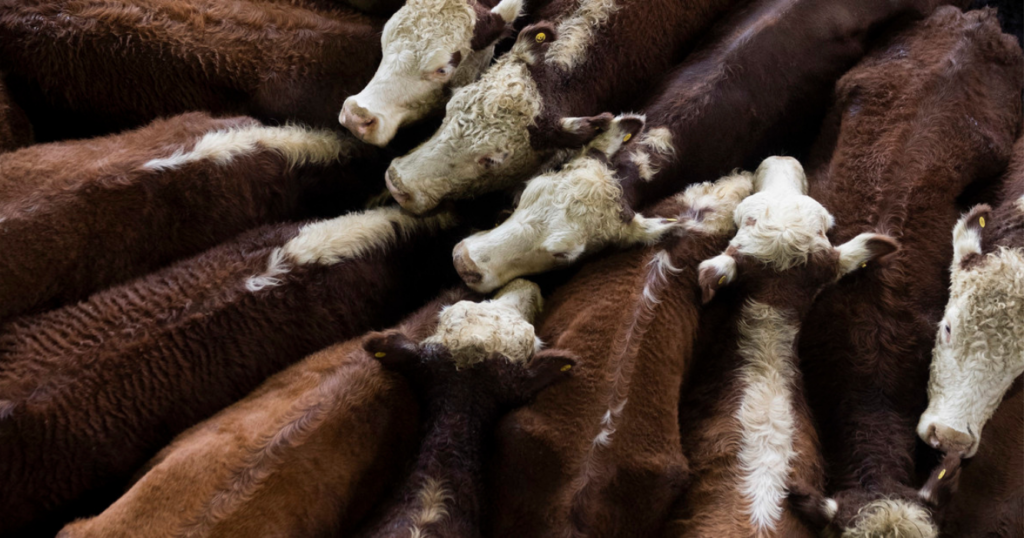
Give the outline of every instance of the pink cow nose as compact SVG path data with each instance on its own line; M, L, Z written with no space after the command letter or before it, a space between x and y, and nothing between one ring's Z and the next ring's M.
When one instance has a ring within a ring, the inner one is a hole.
M975 441L972 435L942 424L932 422L927 429L926 442L933 447L947 453L966 454Z
M378 118L366 109L359 106L352 101L346 101L343 106L339 119L340 123L360 139L367 143L373 137L380 123Z
M385 175L385 181L387 189L390 191L393 197L398 203L404 207L411 202L411 196L402 190L398 185L401 185L401 180L394 166L390 166Z
M460 242L454 249L453 254L453 261L455 269L462 279L468 284L479 284L482 280L482 276L476 264L472 261L464 244Z

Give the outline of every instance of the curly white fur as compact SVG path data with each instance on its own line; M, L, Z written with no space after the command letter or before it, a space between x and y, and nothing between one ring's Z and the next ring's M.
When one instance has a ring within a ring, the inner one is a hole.
M142 168L159 171L176 169L196 161L208 160L222 166L229 164L234 158L256 152L261 147L275 150L285 157L290 167L307 163L326 164L343 156L343 152L354 147L355 141L344 141L331 131L292 125L277 127L268 127L256 124L210 132L203 135L189 151L180 150L167 157L149 160Z
M533 319L543 306L540 289L535 283L517 278L504 287L493 299L481 302L461 301L444 309L441 313L436 332L422 343L443 345L449 350L457 367L462 368L483 360L493 353L499 353L514 362L526 362L540 347L540 341L535 334Z
M938 531L928 512L922 506L897 499L881 499L868 504L862 507L852 527L845 529L842 534L842 538L934 538L938 536Z
M587 52L594 39L595 35L600 31L612 14L620 8L614 0L582 0L574 13L562 21L558 26L559 39L553 43L546 56L546 62L559 67L565 71L569 71L581 64L587 59Z

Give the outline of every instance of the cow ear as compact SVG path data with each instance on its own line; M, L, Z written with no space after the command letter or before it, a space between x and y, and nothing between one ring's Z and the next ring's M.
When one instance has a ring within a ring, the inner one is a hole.
M982 230L990 221L991 207L986 204L982 204L974 207L958 221L953 231L953 243L954 251L953 268L954 272L965 261L974 255L980 255L982 251Z
M624 145L636 139L645 126L645 116L635 114L619 115L614 119L610 130L616 132L621 144Z
M521 14L524 0L503 0L490 11L476 3L475 9L477 18L471 43L471 49L477 51L482 50L494 44L501 39L511 34L513 21Z
M579 357L570 351L562 349L548 349L537 352L526 365L527 376L523 390L527 397L531 397L550 385L568 378L579 361Z
M652 244L660 240L664 234L677 225L677 219L671 218L648 218L638 214L634 214L630 227L632 233L630 234L636 243Z
M557 33L554 25L549 22L542 22L529 26L520 31L511 52L530 65L535 65L544 55L547 49L557 38Z
M734 258L727 254L722 254L713 258L706 260L699 265L699 276L698 280L702 291L702 302L706 304L713 298L718 289L735 281L737 274L736 262Z
M866 266L869 262L883 258L893 253L899 249L899 245L896 240L886 235L870 233L862 233L837 248L839 259L840 275L845 275Z
M366 336L363 341L363 349L387 368L398 370L420 360L420 347L404 334L396 330L381 332L375 332Z
M606 112L595 116L585 117L566 117L560 119L554 133L545 141L551 146L561 148L576 148L585 146L608 129L614 117L611 113Z

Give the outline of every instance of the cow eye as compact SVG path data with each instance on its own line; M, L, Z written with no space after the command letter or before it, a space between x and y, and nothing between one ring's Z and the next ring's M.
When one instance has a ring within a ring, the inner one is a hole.
M951 327L949 323L945 322L943 327L944 331L945 341L948 345L951 341Z

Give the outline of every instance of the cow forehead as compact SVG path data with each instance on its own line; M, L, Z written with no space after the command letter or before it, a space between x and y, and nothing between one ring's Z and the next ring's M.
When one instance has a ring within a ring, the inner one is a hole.
M624 226L620 216L622 191L613 171L603 161L588 157L580 157L568 163L559 171L539 176L529 183L521 198L520 207L543 211L549 228L562 227L548 231L578 232L592 237L613 235Z
M806 262L810 254L831 248L826 233L832 222L831 216L823 206L808 196L795 194L790 192L762 191L747 198L736 207L735 220L740 229L732 243L740 253L753 256L782 270Z
M528 139L527 129L541 112L541 98L537 87L524 65L508 58L502 58L477 81L456 91L447 105L447 112L442 129L454 137L465 138L480 134Z
M947 310L947 318L954 322L971 325L971 331L979 331L1001 319L1013 320L1014 324L1024 326L1019 320L1024 318L1024 251L1003 247L986 255L976 264L967 269L955 271L952 277L950 304Z
M410 0L389 19L385 26L382 38L385 48L412 46L415 53L434 53L443 48L449 54L468 45L472 38L475 21L475 14L466 0Z
M524 318L523 314L512 306L491 301L479 303L468 301L462 301L445 309L441 314L437 329L434 334L422 343L427 344L438 344L447 348L456 363L461 366L469 365L495 353L502 354L510 360L518 362L526 362L535 351L537 342L533 325Z

